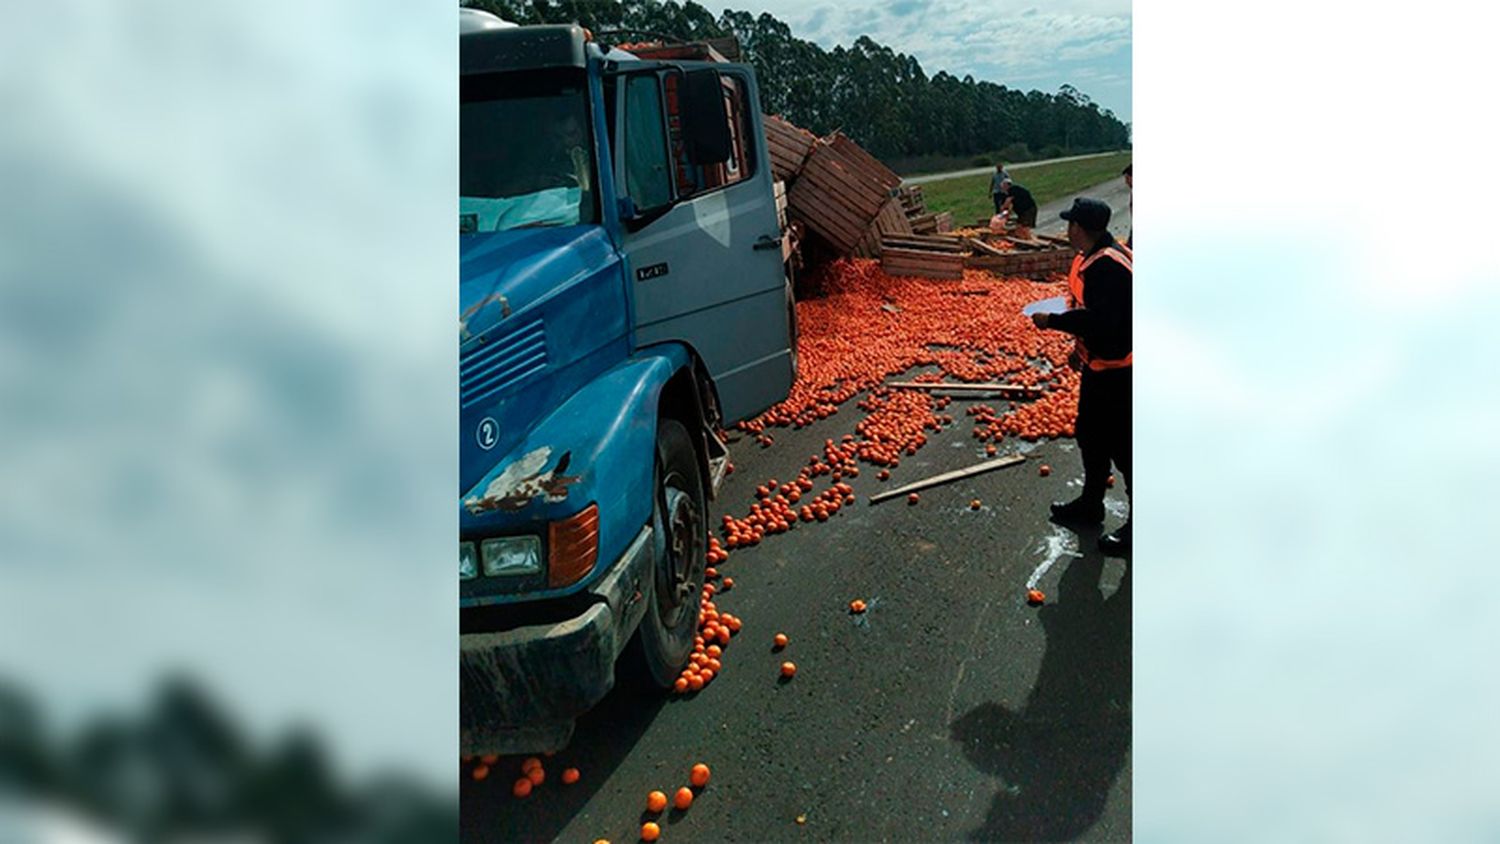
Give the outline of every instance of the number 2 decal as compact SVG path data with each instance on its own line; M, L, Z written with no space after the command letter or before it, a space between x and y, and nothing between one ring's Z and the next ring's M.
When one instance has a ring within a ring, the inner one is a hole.
M476 439L480 448L484 450L491 450L498 441L498 425L493 418L485 417L479 424L476 430Z

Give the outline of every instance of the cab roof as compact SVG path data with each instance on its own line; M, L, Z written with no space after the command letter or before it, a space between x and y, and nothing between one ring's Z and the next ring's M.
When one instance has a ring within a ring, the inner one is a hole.
M461 29L460 44L460 73L464 74L559 68L584 68L587 63L588 53L584 30L576 25L534 25Z

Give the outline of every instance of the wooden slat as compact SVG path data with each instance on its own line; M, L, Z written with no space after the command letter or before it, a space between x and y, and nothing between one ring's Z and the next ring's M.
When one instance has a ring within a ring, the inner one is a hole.
M912 249L945 254L954 254L961 255L964 251L963 245L958 243L938 243L915 236L904 237L887 235L881 238L882 243L887 247L895 247Z
M1039 388L1016 384L997 383L923 382L889 382L883 386L894 388L935 390L957 392L991 392L1033 396L1040 395L1043 391Z
M872 155L840 132L835 132L831 137L830 145L841 154L854 161L861 170L866 172L880 185L882 193L888 193L899 186L901 181L900 177Z
M869 183L860 181L859 176L849 169L845 163L837 160L837 154L828 151L827 147L819 147L810 155L799 176L799 181L811 180L827 191L842 198L845 204L862 215L872 220L885 202L885 194Z
M1016 453L961 469L948 472L908 484L901 487L876 494L869 499L872 505L893 498L924 489L987 472L1020 464L1026 460L1025 454Z
M977 252L987 255L999 257L1003 257L1006 253L1004 251L997 249L986 242L978 238L965 238L965 242L973 248Z
M867 222L863 224L848 208L821 188L815 182L801 177L789 190L789 207L793 214L826 239L841 252L849 252L864 234Z

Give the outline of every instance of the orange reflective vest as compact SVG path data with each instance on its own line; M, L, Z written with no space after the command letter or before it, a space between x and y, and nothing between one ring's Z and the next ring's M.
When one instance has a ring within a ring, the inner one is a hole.
M1098 261L1107 258L1118 262L1133 273L1131 250L1118 242L1115 245L1101 249L1086 257L1082 254L1076 255L1073 260L1068 277L1068 283L1070 294L1070 307L1075 308L1086 307L1084 299L1083 272ZM1091 357L1083 343L1079 339L1075 344L1075 350L1084 364L1094 371L1123 368L1132 365L1132 353L1121 359L1107 359Z

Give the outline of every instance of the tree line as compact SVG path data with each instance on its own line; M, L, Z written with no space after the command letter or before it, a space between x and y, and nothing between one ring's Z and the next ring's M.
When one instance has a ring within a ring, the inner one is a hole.
M841 130L878 157L969 156L995 152L1010 161L1124 148L1130 145L1130 126L1069 84L1052 93L1021 90L944 71L928 76L916 59L862 36L850 46L828 50L793 35L789 26L771 15L727 10L717 18L693 0L680 4L665 0L462 0L461 5L493 12L503 18L520 24L577 22L595 32L622 29L650 32L685 40L736 36L745 62L756 70L764 109L818 134Z

